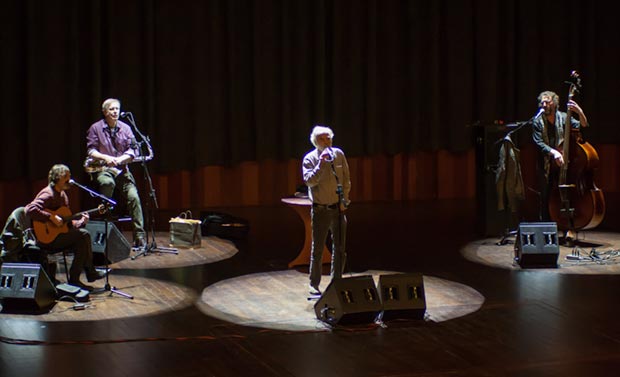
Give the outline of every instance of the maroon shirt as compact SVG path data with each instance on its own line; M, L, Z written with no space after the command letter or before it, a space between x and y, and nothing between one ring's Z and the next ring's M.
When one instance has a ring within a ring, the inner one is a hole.
M32 202L25 206L25 211L32 220L44 222L48 221L52 215L48 210L54 211L58 210L61 206L69 207L69 200L67 195L64 191L59 192L49 185L40 191ZM83 221L81 218L78 220L73 220L72 223L73 227L78 228L83 225Z

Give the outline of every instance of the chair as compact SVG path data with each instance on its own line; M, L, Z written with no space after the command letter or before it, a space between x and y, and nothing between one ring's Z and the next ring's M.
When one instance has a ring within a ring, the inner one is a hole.
M26 212L24 207L17 207L8 218L0 237L2 244L2 262L32 263L36 263L41 265L51 279L55 281L56 267L56 263L50 263L48 255L56 253L45 249L37 245L35 236L32 230L32 222ZM69 272L67 265L66 250L62 250L63 257L66 275L68 282L69 276Z

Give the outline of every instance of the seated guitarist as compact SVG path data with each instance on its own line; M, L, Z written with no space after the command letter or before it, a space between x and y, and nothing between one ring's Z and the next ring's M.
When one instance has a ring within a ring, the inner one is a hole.
M96 182L99 193L111 198L116 188L120 191L120 195L127 205L127 210L132 219L134 246L139 247L144 247L146 243L143 216L140 198L136 187L135 180L129 169L128 165L137 156L134 148L135 138L130 126L119 120L120 112L120 100L112 98L104 100L102 106L103 118L90 126L87 135L87 151L88 157L103 162L103 168L96 172L92 173L92 177Z
M105 273L98 271L94 268L92 246L90 234L84 227L88 221L89 217L86 212L80 219L69 221L66 233L60 232L50 243L42 244L44 248L53 252L57 252L68 249L74 252L74 258L69 271L69 284L88 290L93 290L93 287L82 283L80 279L81 272L85 271L88 282L93 282L104 277ZM65 226L65 221L58 215L53 213L60 209L69 207L69 200L65 191L70 187L69 182L71 175L70 170L66 165L56 164L50 170L48 176L49 185L42 189L31 203L26 206L26 212L33 222L39 221L59 228Z

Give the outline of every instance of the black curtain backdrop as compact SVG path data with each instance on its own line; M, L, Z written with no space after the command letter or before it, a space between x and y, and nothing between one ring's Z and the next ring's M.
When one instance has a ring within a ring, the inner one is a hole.
M209 165L232 165L241 161L299 158L311 147L308 138L313 123L329 124L336 133L335 143L352 156L444 150L459 152L472 148L470 123L489 123L495 119L526 120L536 112L536 95L545 88L558 92L565 110L566 80L573 69L581 71L584 86L579 99L593 127L587 135L591 142L615 143L619 140L613 103L618 82L620 24L606 3L594 1L480 0L458 1L332 0L217 0L67 1L4 0L1 12L0 111L3 139L0 158L2 180L44 178L52 163L65 162L76 172L85 158L85 130L101 116L100 103L109 96L121 99L124 111L133 112L139 129L150 137L155 153L153 172L169 172Z

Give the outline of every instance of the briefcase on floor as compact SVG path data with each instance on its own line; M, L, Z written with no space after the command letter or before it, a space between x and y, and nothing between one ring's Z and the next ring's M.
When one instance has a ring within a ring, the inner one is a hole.
M192 219L192 214L189 210L180 214L180 215L169 220L170 228L170 244L174 246L187 247L200 247L201 243L201 221L196 219Z

